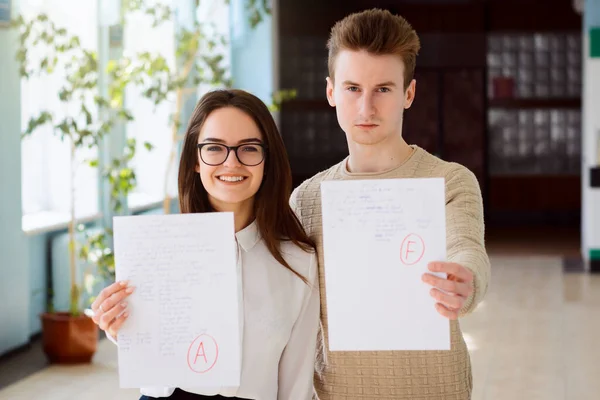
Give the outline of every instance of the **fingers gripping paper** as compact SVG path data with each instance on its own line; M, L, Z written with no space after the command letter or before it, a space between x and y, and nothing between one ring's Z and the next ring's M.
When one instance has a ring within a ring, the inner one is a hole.
M434 307L435 301L429 294L431 287L422 282L421 276L428 271L427 264L432 261L445 261L446 254L445 188L443 178L405 179L329 181L321 183L323 224L324 262L330 351L442 350L450 350L450 334L449 321L439 314ZM446 274L435 274L442 277Z
M214 387L239 385L241 364L241 342L239 318L240 312L234 226L232 213L194 214L114 217L116 280L129 280L136 290L128 299L130 315L118 334L120 387L142 387L157 386L180 387Z

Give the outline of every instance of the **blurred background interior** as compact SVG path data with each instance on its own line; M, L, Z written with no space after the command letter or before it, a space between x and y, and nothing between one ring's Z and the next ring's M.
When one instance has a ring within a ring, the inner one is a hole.
M232 86L250 91L270 105L280 127L292 164L295 185L347 156L346 139L325 99L326 43L332 24L352 12L378 6L402 15L415 27L423 45L416 66L417 99L405 115L404 138L446 160L462 163L476 174L484 197L487 247L492 261L492 283L486 299L475 312L461 321L473 361L474 399L600 399L600 352L597 343L600 321L600 223L600 0L150 0L0 0L0 239L0 399L136 399L138 390L119 390L116 347L94 331L83 311L98 290L114 278L110 230L112 215L177 212L176 175L180 136L198 98L212 87Z

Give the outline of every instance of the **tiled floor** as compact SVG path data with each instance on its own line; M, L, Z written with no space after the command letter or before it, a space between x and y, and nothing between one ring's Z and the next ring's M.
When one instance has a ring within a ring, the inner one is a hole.
M561 258L553 255L531 256L522 254L512 257L492 255L492 282L485 300L473 314L463 319L461 323L470 348L474 374L474 389L473 400L600 400L600 348L597 343L600 330L600 275L563 274ZM49 367L0 391L0 400L36 399L55 400L138 399L138 390L118 390L115 347L104 339L92 365L75 367Z
M98 351L91 365L79 366L51 366L28 377L0 391L0 400L33 400L37 399L52 400L127 400L139 398L139 391L135 389L118 389L117 362L116 347L106 339L100 341Z
M600 399L600 349L596 346L600 324L600 276L583 274L563 274L560 258L539 257L497 257L493 259L492 284L485 301L473 314L462 321L463 330L469 339L474 373L474 400L534 399L547 400L562 399L585 400Z
M47 367L48 362L42 350L41 340L38 338L34 338L31 344L22 349L17 349L10 354L4 355L0 360L0 391L7 386L43 369Z

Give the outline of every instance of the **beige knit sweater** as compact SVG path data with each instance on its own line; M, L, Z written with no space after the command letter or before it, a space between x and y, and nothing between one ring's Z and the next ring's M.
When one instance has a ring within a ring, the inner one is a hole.
M319 399L366 399L457 400L470 399L472 388L472 378L469 354L458 321L451 321L451 351L329 352L327 342L328 333L326 296L324 281L323 245L320 182L328 180L410 178L445 177L446 184L447 260L458 263L471 270L474 275L474 292L466 302L461 315L470 313L486 294L490 273L490 264L484 245L484 229L482 199L480 189L474 174L461 165L443 161L417 146L412 146L415 152L400 166L384 173L362 174L350 174L346 168L347 159L301 184L293 193L290 202L300 219L309 236L317 243L321 297L321 345L317 352L317 363L315 377L315 389Z

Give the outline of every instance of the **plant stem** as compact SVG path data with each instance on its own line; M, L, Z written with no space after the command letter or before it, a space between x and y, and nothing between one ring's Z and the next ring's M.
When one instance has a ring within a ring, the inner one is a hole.
M164 188L165 197L163 204L163 210L164 214L170 214L171 206L171 198L168 191L170 173L172 169L176 154L176 145L178 142L178 127L183 105L183 100L185 88L177 88L176 109L172 123L171 146L168 162L165 175ZM181 77L183 77L187 80L195 61L195 54L189 57L185 64Z
M75 151L76 149L73 137L71 137L70 165L71 169L70 174L71 203L70 212L71 216L68 230L69 232L69 245L70 265L71 285L70 314L75 317L78 313L78 297L76 281L76 259L75 236L75 226L76 222L75 211Z
M197 88L195 87L189 87L191 88L186 88L180 89L182 93L183 96L189 96L189 95L197 93Z

